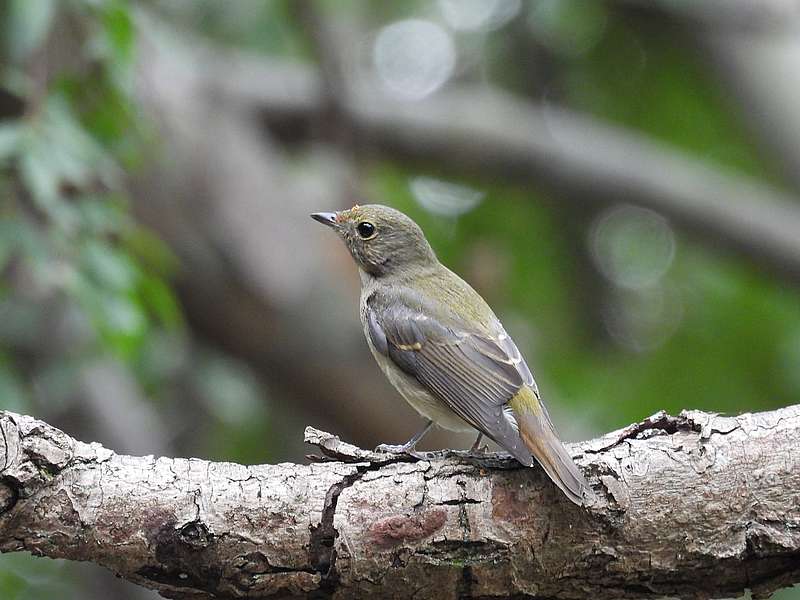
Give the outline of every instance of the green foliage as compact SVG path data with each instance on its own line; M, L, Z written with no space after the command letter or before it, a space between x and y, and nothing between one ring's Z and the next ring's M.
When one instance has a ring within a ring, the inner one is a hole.
M174 298L165 280L172 262L163 246L138 228L130 218L122 190L122 162L131 162L140 143L129 87L133 48L132 21L125 2L87 0L61 4L57 9L46 2L17 2L6 6L5 28L26 24L7 44L18 43L6 49L13 65L5 80L16 82L15 92L22 92L25 112L0 121L0 162L4 167L0 186L6 190L0 234L0 266L33 282L33 292L20 284L5 287L1 299L6 305L22 302L32 294L40 301L59 296L78 307L90 324L93 335L83 353L88 355L111 352L134 368L151 330L179 326L182 320ZM73 67L48 75L45 82L35 81L28 62L20 60L33 52L34 44L45 44L55 10L61 19L80 19L88 33L79 46L83 54Z
M0 266L3 275L0 290L0 392L3 409L37 413L36 404L43 389L51 411L74 389L81 368L86 362L111 355L135 376L140 375L151 337L160 331L182 327L181 313L167 280L174 261L161 243L138 227L131 218L123 189L124 170L137 163L144 140L131 96L133 45L133 26L127 2L115 0L11 0L0 7L0 53L6 68L0 72L0 90L22 108L0 114ZM63 575L60 563L36 561L25 555L3 555L0 559L0 597L18 600L82 595L70 592L71 580ZM52 329L60 320L78 323L79 334L49 361L27 361L28 351L54 343ZM43 49L50 43L57 25L74 24L76 34L65 38L75 45L70 54L45 61Z

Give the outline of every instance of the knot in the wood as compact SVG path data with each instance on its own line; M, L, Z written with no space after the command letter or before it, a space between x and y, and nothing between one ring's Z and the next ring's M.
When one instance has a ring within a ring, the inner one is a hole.
M179 530L179 536L183 542L192 547L198 549L207 547L211 542L212 537L207 526L203 523L198 521L192 521L182 526Z

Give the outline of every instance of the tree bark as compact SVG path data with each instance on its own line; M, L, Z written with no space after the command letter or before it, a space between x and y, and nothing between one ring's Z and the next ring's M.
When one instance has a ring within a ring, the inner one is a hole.
M125 579L156 590L167 598L275 598L298 597L373 598L593 598L730 597L751 589L756 598L800 579L800 405L776 411L727 417L692 410L673 417L662 412L628 428L570 447L598 496L584 509L567 502L538 468L523 468L507 457L493 453L479 459L448 451L424 460L364 451L309 427L305 439L322 450L321 463L248 466L191 459L122 456L95 444L85 444L32 417L0 411L0 552L29 551L37 555L97 562Z

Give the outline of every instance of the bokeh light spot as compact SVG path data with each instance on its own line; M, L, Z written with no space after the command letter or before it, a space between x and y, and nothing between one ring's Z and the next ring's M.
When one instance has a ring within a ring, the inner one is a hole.
M449 182L429 177L420 176L412 179L409 185L412 193L419 204L428 211L440 215L450 217L457 217L474 209L480 203L484 196L483 192L464 185Z
M377 35L373 50L374 66L385 89L396 96L408 100L419 100L430 95L446 83L453 73L456 62L456 54L453 42L449 34L441 27L429 21L417 19L409 19L391 24L383 28Z
M606 307L604 318L605 325L609 333L616 343L627 350L640 353L656 350L669 340L677 330L684 317L684 304L682 296L677 289L664 286L656 286L648 288L635 290L618 290Z
M628 205L620 205L603 212L596 220L590 232L590 246L593 259L600 270L611 282L621 287L631 289L639 289L657 284L672 264L675 253L675 240L672 228L666 219L652 210Z
M467 31L489 31L501 27L517 15L521 7L521 0L439 0L438 5L443 17L449 26L456 30Z

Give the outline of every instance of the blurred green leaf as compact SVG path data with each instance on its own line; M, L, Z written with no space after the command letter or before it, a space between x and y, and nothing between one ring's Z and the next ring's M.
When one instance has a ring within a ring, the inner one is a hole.
M130 339L137 337L142 333L147 319L139 306L131 299L120 295L106 294L102 296L101 305L103 324L108 331L113 335Z
M0 271L13 254L17 254L28 260L40 260L47 252L46 245L36 227L26 220L15 216L8 216L0 219Z
M105 196L87 195L78 200L75 208L80 215L80 219L85 234L89 236L105 236L134 227L131 217L127 214L123 203L114 199L113 197Z
M138 269L131 258L120 249L96 239L90 239L84 244L82 252L82 259L85 270L94 280L98 287L119 292L130 290L134 287L139 276Z
M51 208L57 203L59 182L57 174L45 154L29 149L20 156L20 174L24 184L30 191L37 203L46 210Z
M125 245L142 263L146 269L165 275L174 273L178 268L178 259L164 242L149 231L143 228L129 228L126 232Z
M124 2L120 1L108 2L102 11L102 17L103 29L109 48L113 53L113 58L127 66L132 57L134 45L134 26L130 11Z
M5 51L14 62L22 60L42 43L51 28L56 11L57 4L56 0L5 0L2 38L5 47Z
M164 280L156 276L144 275L139 282L139 294L141 298L142 305L148 309L158 320L163 325L169 327L179 326L183 324L181 309L173 291Z
M98 178L110 187L114 187L119 171L115 163L95 140L90 133L85 130L69 105L69 100L62 94L54 94L48 100L44 117L47 122L46 135L45 139L54 153L53 159L54 167L60 178L78 186L82 186L89 182L92 177Z
M0 121L0 165L9 158L13 156L17 151L23 136L23 128L19 123L13 122L4 122Z

